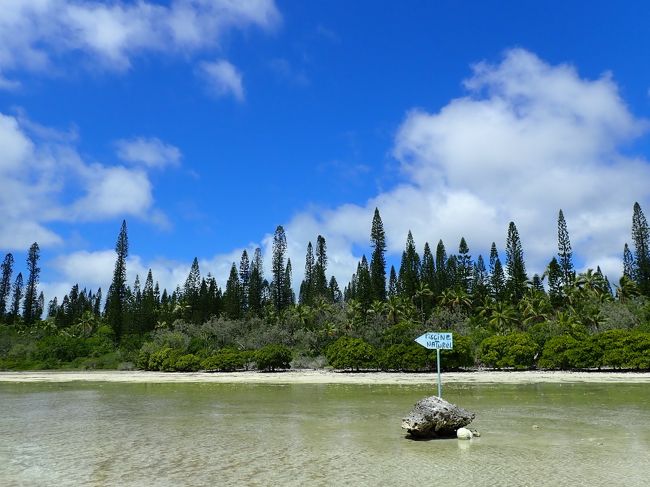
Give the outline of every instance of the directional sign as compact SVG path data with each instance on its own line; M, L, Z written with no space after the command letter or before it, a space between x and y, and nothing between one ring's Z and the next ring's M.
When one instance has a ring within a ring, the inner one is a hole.
M441 360L440 353L440 349L451 350L453 347L453 338L452 333L440 332L428 332L415 339L416 342L428 349L436 349L437 357L437 361L438 393L438 397L442 398L442 386L440 370L440 364Z
M442 349L449 350L453 348L453 338L452 333L434 332L428 332L415 339L417 343L423 346L428 349Z

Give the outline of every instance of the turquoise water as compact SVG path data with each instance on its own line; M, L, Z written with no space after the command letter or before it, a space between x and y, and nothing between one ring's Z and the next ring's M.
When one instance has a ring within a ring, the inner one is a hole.
M0 383L0 485L125 485L425 485L532 486L597 485L646 486L650 481L650 384L553 384L521 385L451 384L445 387L445 398L478 414L471 427L479 429L483 435L470 441L448 440L416 441L406 440L399 421L418 399L435 392L428 386L170 384L117 384L113 383L19 384Z

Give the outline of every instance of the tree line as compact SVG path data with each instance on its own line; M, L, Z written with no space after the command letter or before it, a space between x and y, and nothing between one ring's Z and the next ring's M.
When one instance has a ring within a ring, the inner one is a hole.
M233 262L225 286L221 288L211 274L202 277L196 257L184 283L173 290L161 289L150 268L142 284L139 276L128 284L126 269L129 246L126 222L122 223L115 246L116 258L112 281L104 300L101 288L93 292L75 284L59 303L55 296L45 308L44 294L38 290L40 250L35 242L27 254L27 283L20 271L13 280L14 260L10 252L4 257L0 287L0 320L5 334L23 339L3 338L6 350L20 341L25 348L25 335L32 335L38 343L48 336L65 336L87 340L101 336L101 350L118 353L147 368L153 342L176 357L194 354L196 366L222 349L233 352L273 345L285 346L304 357L343 364L329 348L342 338L342 350L352 350L349 340L359 340L378 351L410 343L416 333L432 327L452 330L469 339L466 366L485 364L489 355L480 352L497 337L524 333L532 340L533 357L541 358L547 341L564 335L585 344L587 338L614 329L650 332L650 230L639 203L633 205L631 244L623 248L623 274L614 290L600 268L577 274L566 220L561 209L557 221L557 251L541 275L528 276L521 239L514 221L508 225L503 261L494 241L487 259L480 255L473 259L467 241L461 236L457 252L449 254L442 240L438 241L434 251L427 241L419 255L412 233L408 233L398 269L386 265L386 237L379 210L375 209L370 230L370 261L364 254L342 291L334 276L327 277L327 243L321 234L307 244L304 271L297 298L292 284L293 266L287 255L287 241L283 226L277 226L273 238L269 280L265 276L261 248L256 248L251 258L245 249L238 264ZM424 368L430 363L410 349ZM170 346L173 333L186 337ZM253 336L266 336L266 342L254 343ZM395 337L401 332L405 339Z

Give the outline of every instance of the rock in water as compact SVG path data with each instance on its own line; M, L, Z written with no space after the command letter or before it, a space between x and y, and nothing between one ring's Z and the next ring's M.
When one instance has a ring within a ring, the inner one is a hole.
M402 428L407 430L407 432L411 437L420 438L455 437L458 429L467 426L475 418L475 414L448 402L436 396L431 396L418 401L408 417L402 419Z
M464 428L459 428L456 433L457 438L459 439L468 440L472 438L473 437L473 433L469 429L462 427Z

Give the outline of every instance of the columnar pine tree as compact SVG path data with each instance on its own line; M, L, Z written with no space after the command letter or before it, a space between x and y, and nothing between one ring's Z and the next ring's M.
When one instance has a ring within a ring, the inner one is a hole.
M375 208L372 224L371 233L370 237L371 241L372 252L370 264L370 274L372 290L372 296L373 300L386 301L386 266L385 253L386 249L385 234L382 221L379 212L378 208Z
M156 322L155 316L156 304L154 289L154 283L151 269L149 269L143 290L142 295L141 318L140 320L143 331L150 331L154 329Z
M282 288L283 295L283 299L285 306L289 306L295 304L295 296L294 292L292 288L292 268L291 259L289 258L285 269L283 285L283 290Z
M124 329L124 315L126 304L126 296L127 292L126 279L126 259L128 255L128 241L126 221L123 221L119 235L116 244L115 250L117 255L112 282L108 294L106 308L107 320L115 335L115 339L119 342L122 336Z
M495 299L500 300L504 295L506 287L506 280L505 273L494 243L492 245L490 260L490 287L492 295Z
M23 319L25 324L31 324L37 319L41 317L36 312L38 295L37 292L37 287L39 279L40 269L38 266L38 261L40 257L40 250L38 245L35 241L31 246L28 253L27 262L28 278L25 290L25 297L23 307Z
M186 303L192 306L196 304L200 288L201 278L198 260L197 257L194 257L192 264L184 285L183 293Z
M648 223L638 202L635 202L633 210L632 233L632 239L634 243L635 250L633 272L633 277L641 293L650 297L650 231Z
M479 255L473 268L472 277L472 282L471 291L474 298L480 300L489 294L489 282L487 270L482 255Z
M362 258L357 267L356 280L356 293L355 297L359 302L364 310L367 310L370 306L373 300L373 291L370 271L367 259L365 255L362 255Z
M563 298L563 281L564 275L561 266L554 256L548 266L546 273L548 278L549 296L553 305L557 307L561 305Z
M241 313L241 290L239 277L235 263L233 261L226 285L226 289L223 298L223 305L224 311L229 318L236 319L240 317Z
M508 291L513 301L518 302L524 296L528 279L526 272L522 246L518 232L514 222L510 222L508 232L506 247L506 267L508 276L507 283Z
M307 251L305 261L305 265L304 278L300 287L299 301L301 304L312 305L315 287L315 280L314 276L315 272L315 262L311 240L307 246Z
M466 292L470 292L472 277L472 270L473 266L469 249L464 237L461 237L457 259L458 268L457 269L458 277L457 281L461 288Z
M626 242L624 246L623 257L623 276L629 279L633 280L634 268L634 259L632 254L627 243Z
M341 302L342 298L342 294L335 276L331 276L328 287L331 302L336 303Z
M439 295L449 287L449 279L447 275L447 256L445 247L443 241L439 239L436 249L435 267L436 271L436 285L433 290L435 295Z
M435 261L430 249L428 242L425 242L422 258L422 264L421 279L424 284L426 284L430 291L434 291L436 284L436 276Z
M19 316L20 310L20 306L23 295L24 290L23 283L23 277L21 272L16 277L13 285L12 302L10 310L9 322L13 323Z
M8 301L11 291L11 279L13 271L14 259L12 253L7 253L0 267L1 268L0 293L0 321L3 320L7 313L7 307Z
M314 270L314 287L315 289L314 296L327 298L331 294L328 288L328 284L326 276L327 264L327 248L325 238L318 234L316 248L316 260Z
M571 285L575 277L574 267L572 261L572 250L566 223L562 210L560 208L558 218L558 263L560 266L562 273L562 284L566 289Z
M281 225L276 228L273 239L272 252L272 296L273 304L278 311L283 309L289 304L286 300L286 292L285 277L286 273L285 260L287 248L287 243L284 229Z
M264 283L262 254L260 248L256 248L252 261L249 284L249 308L255 313L259 313L263 307L262 298Z
M411 231L408 231L407 240L405 250L402 255L402 260L398 276L398 290L401 295L411 300L419 286L421 269L420 262L420 258L416 250L413 237Z
M248 254L246 250L243 250L240 261L239 274L240 281L241 285L241 307L244 312L249 309L250 278L250 264Z

